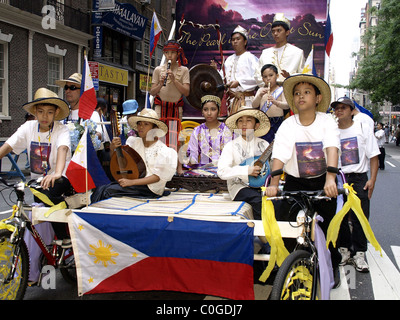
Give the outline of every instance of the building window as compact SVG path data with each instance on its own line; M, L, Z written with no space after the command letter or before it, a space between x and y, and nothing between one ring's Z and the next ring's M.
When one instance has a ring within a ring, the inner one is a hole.
M142 49L143 51L142 46L142 41L136 41L136 62L141 64L142 62L142 58L143 54Z
M48 88L57 94L59 93L59 87L60 86L56 85L56 80L62 79L61 74L61 58L56 56L53 56L49 55L48 58Z

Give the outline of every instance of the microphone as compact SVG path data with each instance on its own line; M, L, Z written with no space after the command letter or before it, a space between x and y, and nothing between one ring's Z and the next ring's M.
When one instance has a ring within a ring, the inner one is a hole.
M167 67L167 71L170 70L171 66L171 60L168 60ZM168 74L166 74L166 77L165 77L163 86L166 86L167 82Z

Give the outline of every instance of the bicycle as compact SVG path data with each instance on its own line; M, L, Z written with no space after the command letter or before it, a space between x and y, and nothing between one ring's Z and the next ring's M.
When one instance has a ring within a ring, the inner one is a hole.
M12 212L10 217L0 222L0 300L22 300L25 294L28 283L29 271L29 255L27 247L24 240L24 236L26 229L32 236L42 252L41 267L48 265L59 268L62 275L65 280L71 283L76 283L76 274L74 257L71 245L63 245L63 241L55 239L51 245L47 246L26 213L32 208L24 205L25 191L25 187L40 188L40 185L34 180L29 181L26 185L22 182L12 185L8 184L4 179L0 178L0 182L9 187L13 188L17 197L17 201L13 208L6 212ZM41 279L39 278L38 285Z
M325 196L323 190L318 191L279 191L277 196L267 198L270 200L277 200L292 201L301 206L301 209L297 215L297 224L293 227L302 227L302 233L297 239L297 243L295 248L283 262L278 271L275 278L270 296L270 300L313 300L318 299L320 286L318 253L314 241L315 224L317 223L317 214L314 209L314 202L331 199ZM342 189L338 189L338 194L346 194L348 190ZM342 179L345 179L342 173Z

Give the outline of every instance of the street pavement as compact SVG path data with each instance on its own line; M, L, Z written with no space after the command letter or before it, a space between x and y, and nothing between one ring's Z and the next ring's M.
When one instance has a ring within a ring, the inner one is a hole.
M369 245L366 257L370 267L370 273L357 273L352 266L341 267L341 284L339 288L331 291L331 299L336 300L400 300L400 233L398 233L400 200L399 194L400 186L400 147L396 147L394 142L385 145L386 151L386 169L379 171L378 177L373 197L371 201L371 212L370 223L376 237L383 249L382 256ZM28 288L24 300L220 300L220 298L202 295L173 292L137 292L89 295L81 297L77 296L77 287L65 282L57 270L56 289L45 289L36 286ZM265 285L255 284L255 296L258 301L267 299L272 287L270 282ZM10 202L7 191L2 191L3 200ZM1 200L0 211L6 210L9 206ZM3 159L2 170L7 170L7 159ZM32 195L27 191L27 202L32 202ZM19 164L23 167L26 159L20 159ZM0 212L0 219L6 218Z

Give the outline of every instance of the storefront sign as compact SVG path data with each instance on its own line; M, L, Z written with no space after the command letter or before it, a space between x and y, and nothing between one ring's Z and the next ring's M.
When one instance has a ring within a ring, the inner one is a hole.
M99 81L125 86L128 86L128 71L114 67L105 65L94 61L89 61L89 65L92 77L95 90L99 90Z
M98 78L99 76L99 81L102 81L120 85L124 86L128 86L128 71L126 70L121 69L109 66L99 63L99 71Z
M139 89L143 92L149 91L151 87L152 78L150 75L148 78L148 76L144 74L140 74L139 79Z
M134 6L128 3L124 3L122 4L116 1L115 2L115 6L113 10L102 12L98 12L99 6L99 0L94 0L93 5L94 13L92 18L93 20L93 24L105 26L118 32L133 38L136 40L141 41L143 37L147 24L148 19L146 17L139 14Z

